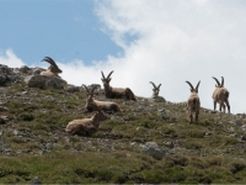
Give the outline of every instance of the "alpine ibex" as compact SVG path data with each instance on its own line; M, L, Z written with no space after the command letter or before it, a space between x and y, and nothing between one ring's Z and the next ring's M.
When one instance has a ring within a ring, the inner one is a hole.
M195 116L195 122L199 121L198 120L199 113L200 109L200 100L198 94L198 89L200 84L200 80L197 84L195 88L193 86L189 81L186 81L186 82L190 87L191 94L187 102L187 105L188 115L190 123L192 123L194 119L193 117Z
M102 77L101 79L103 83L104 87L104 91L107 98L124 98L128 100L132 100L136 101L136 98L134 94L131 90L130 88L114 88L110 86L111 77L110 79L110 77L114 71L111 71L106 78L104 74L101 70Z
M215 85L215 89L212 95L214 106L214 111L216 111L216 106L218 102L219 104L219 110L222 111L222 108L224 113L226 112L226 106L229 114L230 112L229 96L229 92L224 86L224 78L225 77L221 76L221 84L218 79L214 77L212 77L216 82L217 84Z
M90 135L95 132L96 132L99 126L101 121L103 121L107 119L107 117L103 112L99 111L96 113L90 118L76 119L69 122L65 129L65 131L73 135L75 134L82 135L86 135L86 136Z
M161 86L161 82L157 87L154 82L150 81L150 85L151 83L153 87L153 90L152 88L153 93L152 97L155 98L159 97L160 88Z
M41 61L44 61L50 64L49 68L46 70L41 72L40 75L51 77L56 76L58 76L59 73L62 73L62 70L60 69L59 68L53 59L47 56Z
M87 93L87 97L86 102L85 109L90 112L93 111L100 111L102 110L108 112L115 112L120 111L120 108L118 104L114 102L108 101L100 101L95 99L94 96L94 92L97 87L95 86L93 87L89 90L87 86L83 84L83 86L85 89Z

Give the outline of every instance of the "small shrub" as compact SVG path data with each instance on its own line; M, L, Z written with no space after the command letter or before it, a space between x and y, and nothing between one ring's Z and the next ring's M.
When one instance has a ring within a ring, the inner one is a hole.
M231 173L236 174L234 173L238 173L238 172L243 170L246 169L246 163L244 162L234 162L230 164L230 169Z
M27 113L23 113L18 116L18 120L25 121L30 121L34 120L34 118L33 114Z

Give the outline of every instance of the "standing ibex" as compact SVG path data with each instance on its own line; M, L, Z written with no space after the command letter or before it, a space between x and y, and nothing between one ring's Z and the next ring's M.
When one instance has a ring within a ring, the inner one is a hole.
M54 76L58 76L59 73L62 73L62 70L60 69L59 68L53 59L47 56L41 61L44 61L50 64L49 68L46 70L41 72L40 75L51 77Z
M136 101L136 98L134 94L131 90L132 89L126 88L114 88L110 86L111 77L110 79L110 77L114 71L111 71L106 78L104 74L101 70L102 77L101 79L103 83L104 87L104 91L107 98L124 98L128 100L132 100Z
M65 131L73 135L76 134L82 135L86 135L86 136L91 134L97 130L101 121L103 121L107 119L107 117L103 112L99 111L96 113L90 118L76 119L72 121L70 121L66 127Z
M97 87L95 86L94 86L89 90L87 86L83 84L83 86L85 89L87 93L87 97L86 102L85 109L90 112L93 111L100 111L102 110L108 112L115 112L120 111L120 108L118 104L114 102L106 101L100 101L95 99L94 96L94 92Z
M188 115L190 123L192 123L194 119L193 117L195 114L195 120L197 123L199 114L200 108L200 100L198 94L198 89L200 84L200 80L197 84L195 89L192 84L188 81L185 82L190 86L190 88L191 94L187 102L187 105Z
M161 86L161 82L157 87L154 82L150 81L150 85L151 83L153 87L153 90L152 88L153 93L152 97L155 98L159 97L160 88Z
M223 108L223 111L225 114L226 108L227 105L228 113L230 113L229 95L229 91L224 87L224 79L222 75L221 78L221 84L218 79L214 77L212 77L216 82L217 84L215 85L215 89L212 95L214 106L214 111L216 111L216 106L218 102L219 104L219 109L221 112Z

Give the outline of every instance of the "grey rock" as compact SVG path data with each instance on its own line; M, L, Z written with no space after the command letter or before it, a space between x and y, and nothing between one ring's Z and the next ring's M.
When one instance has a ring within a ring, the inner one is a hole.
M30 74L32 70L30 70L32 69L25 65L19 68L19 72L26 74Z
M25 81L29 87L31 87L43 89L51 89L49 88L58 89L64 89L66 86L67 84L68 83L59 77L50 77L39 75L32 75L27 77L26 77Z
M32 71L32 75L38 75L43 71L45 71L45 69L37 67L35 68L33 68Z
M244 131L246 131L246 124L245 124L241 126L241 129Z
M167 152L166 148L163 148L159 147L159 145L155 142L146 142L146 143L139 146L142 148L143 152L155 158L155 159L159 159L159 160L163 158L166 154Z
M100 84L93 84L95 83L89 85L86 87L90 90L95 88L94 93L96 95L103 94L104 92L102 89ZM81 86L82 89L85 89L83 88L85 87Z
M241 141L246 141L246 135L242 135L244 136L241 136Z
M245 119L246 118L246 114L242 113L240 113L236 114L237 117L241 119Z
M31 185L40 185L41 183L41 181L39 177L37 176L35 176L31 183Z
M17 76L14 72L13 69L8 67L9 66L3 65L0 64L0 86L3 86L9 83L11 83L17 81L18 77Z
M0 116L0 125L5 124L6 124L9 119L7 116Z
M101 89L101 85L99 84L92 84L87 87L90 89L95 88L96 90L100 90Z
M19 133L19 131L15 129L14 128L13 133L16 137Z
M66 90L71 93L78 92L80 92L80 87L69 84L68 86L67 84Z
M161 96L154 96L153 99L155 102L161 102L165 103L166 102L165 98L164 98Z

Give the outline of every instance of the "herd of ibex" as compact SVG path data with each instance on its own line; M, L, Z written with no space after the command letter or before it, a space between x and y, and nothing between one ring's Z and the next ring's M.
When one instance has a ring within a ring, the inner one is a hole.
M120 107L117 103L110 101L104 101L96 100L94 96L94 92L96 87L90 89L85 85L83 84L84 89L86 90L87 96L85 108L88 112L97 111L91 118L77 119L69 122L65 130L69 133L74 134L89 134L94 131L98 128L100 121L106 120L107 116L102 111L111 113L121 111ZM114 71L112 71L105 77L104 73L101 71L102 78L101 78L104 88L104 93L107 98L124 98L122 99L137 101L136 97L130 88L117 88L110 86L111 76ZM223 111L225 114L227 108L228 113L230 113L229 95L229 91L224 87L224 79L222 75L221 79L221 83L216 77L211 77L216 81L215 89L212 96L214 105L214 111L216 111L216 106L218 102L219 105L219 111ZM200 108L200 101L198 93L198 89L200 84L200 80L195 87L188 81L185 82L190 86L191 93L187 101L187 112L188 118L190 123L198 121ZM62 71L56 64L54 60L50 57L46 57L42 60L49 63L50 65L48 69L39 74L50 77L53 76L58 76ZM154 98L159 97L159 95L161 84L157 86L154 82L150 81L153 87L153 93L152 97Z

